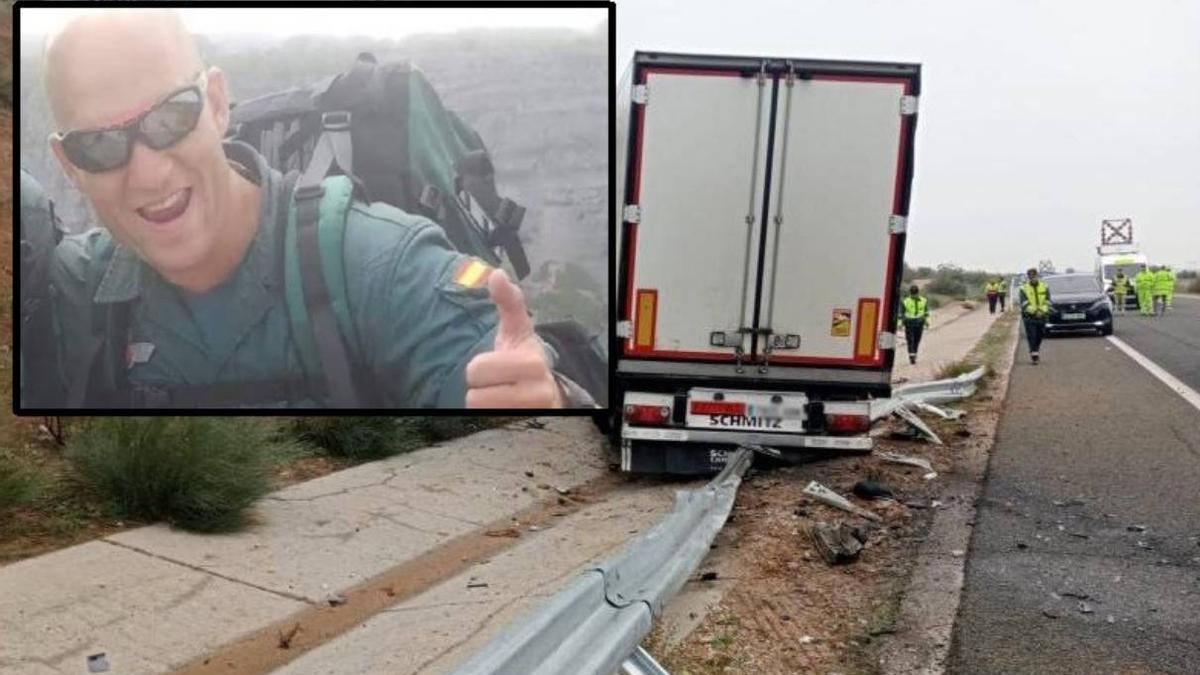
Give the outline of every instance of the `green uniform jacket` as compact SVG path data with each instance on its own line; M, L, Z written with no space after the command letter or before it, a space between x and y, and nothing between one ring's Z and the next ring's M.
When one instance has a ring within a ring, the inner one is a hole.
M226 384L236 393L239 383L289 383L287 395L258 395L258 400L211 404L191 403L194 407L306 407L322 405L319 394L294 383L306 380L285 305L279 238L289 196L282 193L282 176L248 145L228 142L225 154L263 189L259 229L242 263L230 278L208 293L194 296L169 283L101 229L66 238L59 247L51 274L63 301L58 316L61 352L66 355L85 341L93 322L102 320L105 305L131 301L131 328L124 367L134 388L145 390ZM344 252L347 292L355 332L348 349L374 388L378 404L393 407L463 407L465 396L465 366L474 354L491 349L498 318L485 286L464 289L452 280L466 256L453 250L439 226L383 203L354 203L346 219ZM86 407L106 407L120 402L88 400ZM165 405L187 405L177 398Z

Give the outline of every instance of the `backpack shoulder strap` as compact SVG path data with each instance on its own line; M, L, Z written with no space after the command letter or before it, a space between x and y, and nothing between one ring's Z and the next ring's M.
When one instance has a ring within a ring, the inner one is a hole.
M283 242L284 286L289 319L305 370L312 378L325 380L329 407L359 407L365 403L364 390L358 385L361 378L347 345L357 344L349 307L343 258L345 223L354 195L354 185L350 178L341 175L327 177L317 185L307 184L303 176L297 184L289 205Z

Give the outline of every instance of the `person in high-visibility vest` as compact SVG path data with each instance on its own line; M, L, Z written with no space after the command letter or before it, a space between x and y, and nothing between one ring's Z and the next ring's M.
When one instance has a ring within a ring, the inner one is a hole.
M928 299L921 294L918 286L912 285L909 290L909 294L903 298L902 303L900 322L904 329L910 364L915 364L920 341L924 330L929 324Z
M990 314L995 314L997 303L1002 285L999 281L991 281L986 284L985 288L985 292L988 303L989 311Z
M1135 289L1138 301L1140 315L1145 316L1153 316L1153 311L1152 301L1153 297L1153 289L1155 281L1155 273L1148 268L1143 268L1135 277Z
M1175 281L1174 274L1165 264L1159 267L1155 273L1154 284L1154 297L1155 301L1161 301L1163 312L1169 305L1168 298L1173 295L1173 290Z
M1008 288L1008 284L1004 278L997 278L995 282L998 288L997 294L1001 313L1006 312L1006 300Z
M1125 303L1129 285L1129 278L1121 271L1117 271L1114 277L1113 284L1113 292L1117 312L1122 314L1125 313Z
M1037 268L1030 268L1027 272L1027 282L1021 286L1019 299L1023 322L1032 361L1035 365L1039 363L1039 353L1040 345L1044 336L1046 320L1049 314L1050 304L1050 292L1045 283L1039 280Z

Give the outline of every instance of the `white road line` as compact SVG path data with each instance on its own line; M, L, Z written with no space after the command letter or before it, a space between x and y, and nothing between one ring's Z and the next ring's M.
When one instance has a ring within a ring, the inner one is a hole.
M1173 376L1155 363L1115 336L1110 336L1106 338L1136 362L1178 394L1186 401L1200 411L1200 394Z

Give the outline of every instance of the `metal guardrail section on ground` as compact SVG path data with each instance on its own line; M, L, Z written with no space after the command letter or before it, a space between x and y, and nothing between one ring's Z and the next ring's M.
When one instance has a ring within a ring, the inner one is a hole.
M674 510L653 528L632 541L624 552L591 568L532 613L521 618L454 672L458 675L534 674L539 675L612 675L627 660L650 629L654 617L660 616L665 603L678 591L710 549L713 540L726 521L744 473L752 460L752 452L744 449L732 454L724 470L703 488L677 492Z
M892 398L871 401L871 419L878 420L888 416L907 402L920 402L929 404L964 399L974 394L977 389L978 383L984 374L985 368L981 366L973 371L952 378L919 383L906 384L892 388Z

